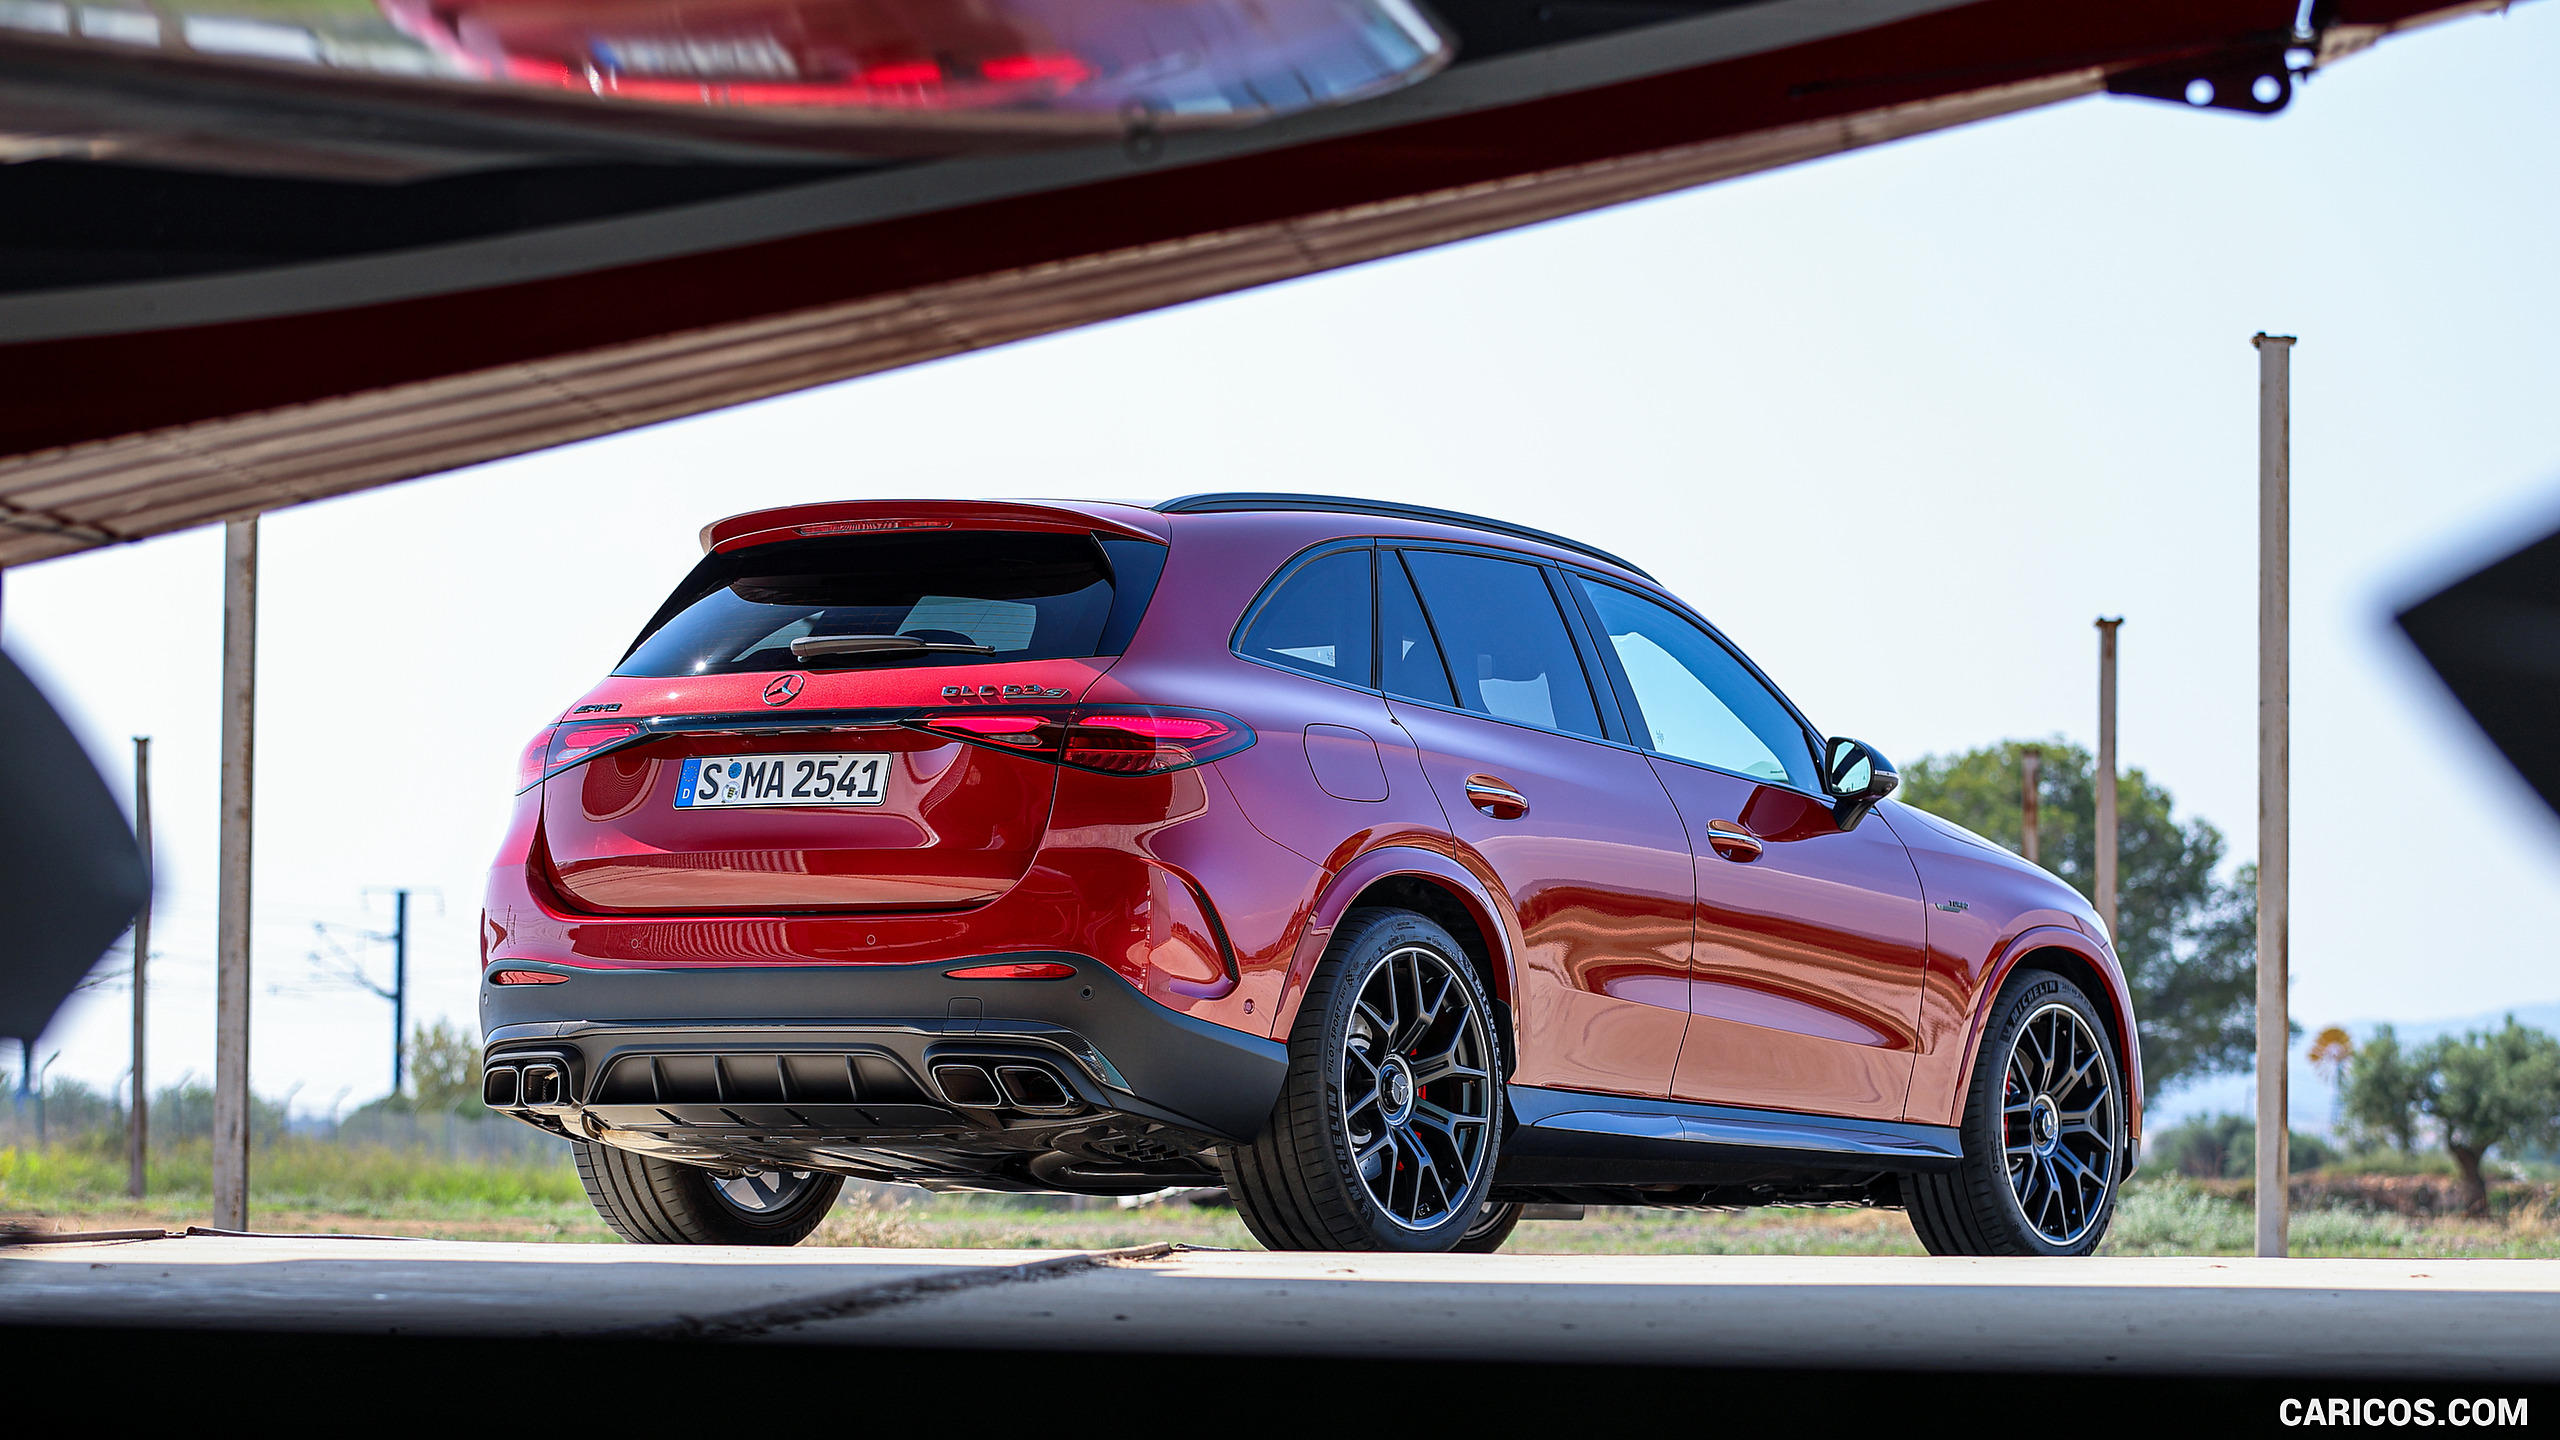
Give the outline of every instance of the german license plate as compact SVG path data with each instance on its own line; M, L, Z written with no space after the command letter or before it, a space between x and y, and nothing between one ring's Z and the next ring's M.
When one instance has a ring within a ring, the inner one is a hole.
M867 806L883 804L891 756L877 753L821 753L689 758L684 763L674 802L676 808L730 808L764 806Z

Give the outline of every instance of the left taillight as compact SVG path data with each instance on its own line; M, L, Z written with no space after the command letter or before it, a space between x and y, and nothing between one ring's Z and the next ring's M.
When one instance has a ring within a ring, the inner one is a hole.
M626 722L594 722L583 724L558 725L537 735L520 757L518 776L519 790L530 787L546 775L640 735L642 726Z
M544 728L530 740L520 755L517 773L517 785L519 792L535 784L544 774L557 726Z
M1166 706L1108 706L1055 711L960 711L920 716L906 723L925 732L1101 773L1123 775L1157 774L1204 764L1250 747L1256 738L1245 722L1219 712Z

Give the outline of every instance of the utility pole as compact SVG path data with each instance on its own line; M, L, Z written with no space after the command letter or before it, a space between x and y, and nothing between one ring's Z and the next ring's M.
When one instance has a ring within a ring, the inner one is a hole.
M2031 863L2040 863L2040 773L2042 757L2040 747L2029 746L2023 748L2021 756L2022 786L2022 856Z
M2095 876L2094 887L2095 904L2112 944L2117 942L2119 877L2118 873L2117 632L2124 619L2118 617L2095 620L2100 637L2098 742L2096 762Z
M2263 1258L2289 1254L2289 936L2289 356L2296 337L2261 334L2252 339L2259 356L2259 529L2260 551L2259 638L2259 848L2256 930L2257 1010L2256 1251Z
M149 778L149 736L134 736L137 841L145 864L145 900L135 919L133 931L131 1097L129 1147L129 1195L137 1200L145 1197L147 1189L148 1093L146 1074L146 972L152 904L153 849Z
M212 1155L214 1228L247 1230L251 1130L250 1073L251 866L258 520L253 517L227 523L224 569L224 637L220 733L220 787L217 931L216 1063Z
M406 964L408 945L408 905L410 893L406 888L395 891L395 921L392 937L394 953L394 974L391 998L393 1010L393 1042L392 1093L398 1095L404 1089Z

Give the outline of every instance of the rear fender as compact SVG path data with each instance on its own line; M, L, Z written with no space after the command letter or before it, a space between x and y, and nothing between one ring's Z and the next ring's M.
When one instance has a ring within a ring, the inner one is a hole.
M1343 917L1367 894L1386 882L1409 878L1430 885L1449 895L1467 913L1484 945L1494 998L1507 1008L1516 989L1516 958L1523 946L1518 918L1501 892L1455 858L1439 851L1391 844L1366 851L1345 865L1322 887L1300 930L1286 982L1274 1037L1285 1040L1307 986Z

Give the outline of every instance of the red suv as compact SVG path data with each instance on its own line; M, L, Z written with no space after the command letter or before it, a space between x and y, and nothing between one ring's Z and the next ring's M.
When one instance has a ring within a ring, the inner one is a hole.
M529 745L483 921L487 1103L571 1139L597 1209L632 1241L792 1244L815 1227L847 1175L942 1189L1127 1194L1223 1182L1252 1233L1272 1248L1491 1250L1529 1202L1690 1206L1844 1201L1902 1207L1936 1253L2081 1254L2098 1244L2138 1142L2139 1054L2124 980L2096 914L2059 880L1969 832L1887 799L1897 775L1871 747L1817 731L1743 655L1631 563L1556 535L1453 512L1320 496L1225 494L1159 504L867 501L756 512L707 527L704 555L609 676Z

